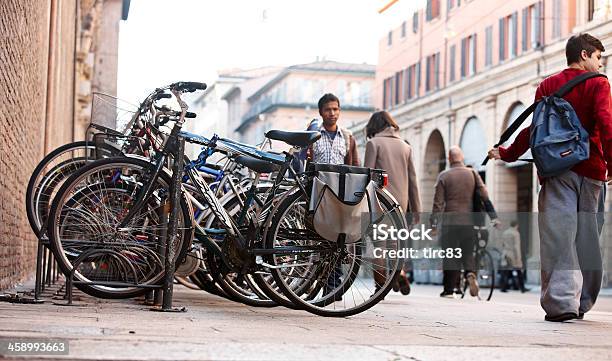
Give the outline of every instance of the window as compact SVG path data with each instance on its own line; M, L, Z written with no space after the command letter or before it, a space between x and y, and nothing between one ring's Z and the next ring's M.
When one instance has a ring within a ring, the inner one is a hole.
M434 72L434 76L435 82L434 80L435 89L439 89L440 87L439 81L440 67L440 53L436 53L435 55Z
M439 88L439 74L440 56L440 52L434 54L427 57L426 62L426 81L425 83L426 91L431 91Z
M390 46L392 45L392 31L389 31L388 36L388 38L387 45Z
M562 7L561 0L553 0L553 5L552 3L553 9L552 13L553 15L553 27L552 34L553 38L557 38L561 37L561 16L560 12L562 11Z
M476 72L476 48L477 50L476 41L476 34L473 34L461 40L461 77L463 78L469 75L474 75Z
M401 36L403 39L406 35L406 21L404 21L403 23L402 21L401 30Z
M413 33L417 33L418 31L418 25L419 27L418 20L418 12L414 12L413 15L413 27L412 29Z
M504 61L506 58L507 51L506 34L506 23L505 18L500 18L499 21L499 58L500 62Z
M535 48L539 48L542 44L541 37L542 36L541 32L542 22L541 15L541 11L542 3L540 2L529 7L530 15L530 21L531 27L530 31L531 35L531 47L535 49Z
M436 18L440 15L440 0L427 0L426 11L426 21L430 21Z
M449 51L450 53L449 58L450 56L449 65L449 81L452 82L455 80L455 76L456 60L455 61L456 55L456 45L452 45Z
M366 81L361 83L360 90L360 100L359 104L362 106L367 106L371 104L371 100L372 82L370 81ZM323 94L323 91L319 92Z
M391 92L393 76L389 78L386 78L383 83L383 108L388 110L391 106Z
M513 58L517 56L518 39L517 40L518 35L517 24L518 14L515 12L505 20L508 22L507 30L508 28L507 37L508 35L507 43L509 47L509 58Z
M527 51L530 47L529 42L530 24L529 17L529 8L524 8L522 11L522 50L523 52Z
M416 73L415 96L418 97L420 96L421 80L421 61L419 61L416 65L415 71Z
M415 65L412 65L406 69L407 74L406 79L406 87L405 98L406 100L411 99L414 97L414 88L415 80L414 82Z
M476 72L476 53L477 47L476 38L476 34L473 34L473 35L469 37L469 41L468 43L470 56L469 57L469 75L474 75Z
M426 58L425 83L425 91L427 92L431 90L432 86L431 87L432 81L433 70L432 67L431 56Z
M404 72L404 80L405 84L404 91L404 99L407 100L412 99L418 96L419 76L418 71L419 73L419 64L414 64L407 68Z
M492 26L488 26L485 30L485 66L488 66L487 67L492 65L493 45L493 28Z
M337 88L336 93L335 95L339 98L341 103L346 103L346 95L345 97L347 86L347 81L344 79L339 79L336 86ZM308 81L311 90L311 94L310 98L313 99L316 97L312 92L314 89L314 84L312 81Z
M402 87L403 81L402 76L403 78L403 72L399 71L401 72L396 72L395 76L394 87L394 100L393 105L397 105L401 102L402 96Z
M447 7L448 11L449 11L453 8L455 4L454 5L455 1L453 0L447 0Z

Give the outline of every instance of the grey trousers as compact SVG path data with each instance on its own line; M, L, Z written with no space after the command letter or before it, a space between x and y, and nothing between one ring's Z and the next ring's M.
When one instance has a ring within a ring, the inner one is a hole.
M605 183L569 171L559 176L546 178L539 194L538 205L538 220L540 237L541 277L542 287L540 303L548 316L555 316L565 313L584 313L590 310L594 304L600 291L602 279L602 261L599 243L599 238L603 225L603 195Z

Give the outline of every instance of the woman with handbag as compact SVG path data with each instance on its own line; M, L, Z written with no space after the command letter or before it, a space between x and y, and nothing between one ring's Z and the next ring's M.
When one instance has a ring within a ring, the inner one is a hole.
M411 146L399 137L399 126L386 110L373 113L366 126L366 135L367 139L364 166L371 168L384 169L388 175L389 182L387 189L396 199L406 214L410 224L419 223L419 215L421 208L418 185L413 159L413 152ZM406 295L410 293L410 284L406 272L406 262L394 284L394 290ZM377 284L384 284L382 276L375 274L375 280Z

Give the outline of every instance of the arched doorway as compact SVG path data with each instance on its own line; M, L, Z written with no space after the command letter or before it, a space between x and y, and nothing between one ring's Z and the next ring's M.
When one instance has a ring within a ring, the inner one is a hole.
M514 200L514 210L518 212L532 212L533 178L533 163L518 161L520 162L508 163L504 166L511 170L511 174L516 178L516 197ZM507 116L504 129L508 127L526 108L520 101L511 106ZM528 118L510 138L502 146L508 146L513 143L516 137L521 130L530 126L532 120ZM532 158L531 151L529 150L520 157L528 159Z
M519 227L519 232L521 236L521 249L523 260L523 264L527 265L526 259L533 254L533 250L531 250L532 244L529 244L529 240L533 238L531 226L532 222L531 215L533 208L534 183L533 164L529 162L520 162L506 163L502 166L495 167L498 174L499 184L501 187L502 192L498 192L498 196L503 202L504 207L499 210L515 213L508 221L517 220ZM502 131L504 131L526 108L524 104L520 102L516 102L509 108ZM514 142L519 132L523 129L530 126L531 122L530 116L509 139L502 146L508 146ZM529 149L527 152L520 157L528 159L533 158Z
M436 128L430 135L426 143L423 167L423 175L421 179L421 198L423 211L428 212L432 210L435 183L439 173L446 168L446 157L444 141L440 132Z

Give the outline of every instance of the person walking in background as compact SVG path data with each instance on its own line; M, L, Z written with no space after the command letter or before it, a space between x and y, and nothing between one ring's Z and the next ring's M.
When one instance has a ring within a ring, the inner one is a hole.
M449 149L448 157L450 168L440 173L436 181L431 223L439 227L440 214L445 213L442 223L440 236L442 248L461 249L460 257L443 258L443 280L444 288L441 297L452 297L463 292L458 289L461 275L460 271L463 266L469 287L470 295L476 297L480 291L474 271L475 267L474 248L475 237L473 212L474 208L474 193L478 192L480 198L486 203L489 199L487 190L482 180L476 171L465 166L463 151L458 146L454 146ZM492 222L496 227L499 223L494 210L487 209Z
M421 205L413 158L412 147L399 137L399 127L392 117L385 111L380 111L373 114L366 125L366 137L369 139L366 144L364 167L383 169L388 175L389 183L386 188L396 199L412 224L418 223L421 210ZM394 283L394 290L399 291L405 295L410 294L410 284L406 272L407 261ZM384 285L384 281L377 272L375 279L378 285Z
M602 224L596 215L602 206L605 182L612 180L612 101L610 85L607 79L595 76L574 87L564 98L571 106L589 137L589 158L580 162L564 173L541 179L542 187L538 195L538 223L540 238L541 279L542 283L540 303L546 313L545 321L560 322L581 318L593 307L601 288L603 269L599 240ZM588 34L577 34L568 40L566 46L566 57L568 68L543 80L536 90L535 102L551 95L572 79L587 72L597 72L602 66L601 53L605 50L600 40ZM511 146L494 148L489 151L489 158L513 163L530 148L530 126L518 134Z
M518 227L518 222L514 220L510 222L510 227L502 233L501 258L501 292L507 292L508 286L508 280L513 277L513 273L516 272L516 280L517 278L519 288L523 293L529 291L529 289L525 288L523 273L522 271L523 267L521 247L521 239Z

